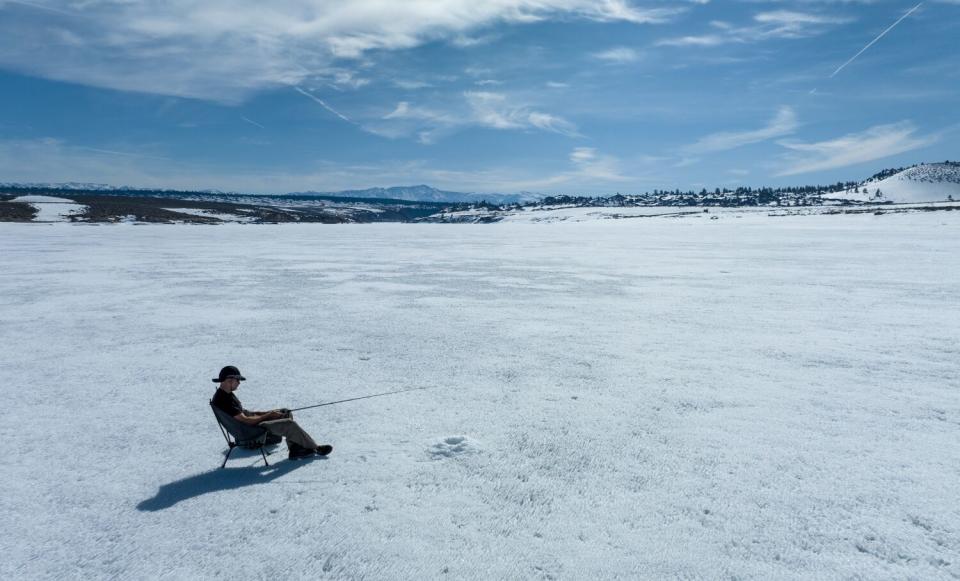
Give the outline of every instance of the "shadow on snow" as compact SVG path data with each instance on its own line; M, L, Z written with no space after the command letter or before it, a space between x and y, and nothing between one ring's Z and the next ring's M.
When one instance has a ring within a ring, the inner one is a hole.
M154 496L139 503L136 508L141 511L156 511L169 508L182 501L201 496L213 492L229 490L268 483L306 464L310 464L310 459L299 461L280 461L269 466L259 465L240 468L218 468L162 485Z

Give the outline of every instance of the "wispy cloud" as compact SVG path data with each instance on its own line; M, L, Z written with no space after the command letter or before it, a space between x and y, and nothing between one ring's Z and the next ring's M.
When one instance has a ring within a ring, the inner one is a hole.
M779 144L797 153L786 159L787 165L777 176L786 176L849 166L890 156L921 148L935 143L938 139L937 135L916 136L916 128L909 120L893 124L877 125L859 133L851 133L835 139L811 143L806 143L795 141L781 141Z
M687 11L687 7L681 6L650 8L639 8L624 0L602 0L598 2L591 2L580 10L587 18L599 21L623 21L638 24L657 24L669 22L681 14Z
M571 151L566 161L567 167L559 171L530 170L522 167L503 167L472 171L433 170L429 172L431 180L437 183L453 183L458 185L451 189L465 189L502 192L537 191L544 193L610 193L612 189L647 182L647 178L627 175L622 172L620 159L615 156L601 153L596 148L578 147Z
M472 36L461 34L452 38L450 43L459 48L470 48L491 43L498 39L498 35L492 35Z
M432 87L431 83L425 81L405 79L396 79L391 82L395 87L406 90L417 90Z
M736 132L721 132L708 135L700 139L696 142L683 148L684 152L696 154L729 150L742 146L784 136L791 133L799 126L796 115L792 108L783 105L776 114L763 128Z
M481 91L468 91L464 95L472 113L472 120L479 125L499 129L519 129L530 127L570 136L577 135L575 126L571 123L560 117L547 113L536 111L525 105L517 105L510 102L505 94Z
M336 68L317 75L317 80L325 83L329 86L340 91L347 90L355 90L370 84L370 79L365 78L358 76L357 72L349 69Z
M677 47L694 46L707 47L712 46L716 46L733 42L742 42L742 40L732 36L728 36L717 34L705 34L703 35L692 35L670 38L661 40L656 43L657 46Z
M408 102L402 101L389 113L383 115L380 121L369 121L362 126L364 130L380 136L395 139L416 135L421 143L430 144L451 133L464 123L464 118L453 113L427 107L412 105Z
M35 76L113 89L206 99L228 103L241 102L252 93L266 88L298 85L320 79L338 88L351 89L371 82L352 71L350 64L374 51L396 51L438 41L469 47L492 39L487 32L493 25L576 18L602 22L667 23L688 9L687 5L644 7L625 0L504 0L493 2L462 1L385 3L380 0L352 0L348 2L323 2L304 0L266 3L255 0L207 0L203 2L157 2L89 1L70 3L71 10L61 9L63 3L54 0L8 1L0 4L0 67ZM37 19L38 8L49 17Z
M600 155L595 148L585 147L578 147L573 150L569 157L574 166L574 171L569 174L571 178L588 178L606 182L627 182L633 178L622 174L620 160L612 155Z
M834 26L849 22L850 18L786 10L778 10L758 13L754 15L752 24L737 27L725 21L714 21L710 23L714 31L697 35L688 35L663 39L657 42L656 46L689 47L708 47L734 43L751 43L774 39L794 39L805 38L822 34Z
M635 62L640 59L640 54L634 49L627 47L616 47L601 52L593 53L593 57L599 60L617 64L622 64Z
M779 10L775 11L758 13L754 17L754 21L765 24L770 24L780 27L785 27L797 29L813 24L834 24L848 22L848 19L786 10Z
M534 111L520 113L521 119L525 119L528 124L532 127L546 131L556 133L570 137L577 137L581 136L577 131L576 126L570 122L556 115Z
M421 143L433 143L454 132L472 126L503 130L539 130L573 137L580 136L575 125L560 116L537 110L531 106L514 102L506 94L487 91L465 91L461 102L445 109L415 105L405 101L401 102L378 122L367 123L364 128L373 133L392 138L416 135Z

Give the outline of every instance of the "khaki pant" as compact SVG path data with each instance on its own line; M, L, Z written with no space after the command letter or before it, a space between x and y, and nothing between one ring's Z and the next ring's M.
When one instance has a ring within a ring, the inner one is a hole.
M269 433L285 437L289 448L291 443L295 444L308 449L315 449L318 445L307 432L302 429L293 419L279 419L261 422L257 425L266 429Z

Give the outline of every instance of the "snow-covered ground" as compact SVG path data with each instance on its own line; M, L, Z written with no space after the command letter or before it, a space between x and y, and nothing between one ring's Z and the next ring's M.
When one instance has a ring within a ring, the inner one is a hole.
M504 221L509 222L543 222L584 221L614 219L647 218L681 218L700 217L704 212L704 208L698 207L612 207L563 207L539 209L526 209L505 214ZM740 208L745 212L756 212L756 208ZM715 213L719 210L714 208Z
M204 209L192 208L171 207L165 209L171 211L190 215L214 218L227 222L248 223L254 222L255 218L253 217L235 213L223 213Z
M641 206L633 207L611 206L589 207L563 206L534 207L517 210L491 210L480 208L442 214L449 222L481 222L485 220L512 223L586 222L604 220L677 220L701 222L708 220L745 219L749 221L766 221L771 217L844 213L927 211L933 208L949 211L960 209L960 202L931 202L929 203L876 204L841 207L837 205L801 206L744 206L740 207L666 206Z
M444 225L118 226L0 224L0 380L5 414L0 430L6 457L0 476L0 577L7 579L342 579L960 579L960 212L712 220L609 220L544 224ZM275 452L270 469L246 451L218 470L225 447L206 402L216 386L209 380L224 364L237 364L248 379L237 393L248 407L297 406L402 388L434 388L299 412L301 424L336 449L330 458L291 463Z
M83 213L86 209L85 205L75 203L68 199L49 196L37 195L30 195L17 197L12 201L29 203L38 210L34 218L33 222L68 222L71 215Z

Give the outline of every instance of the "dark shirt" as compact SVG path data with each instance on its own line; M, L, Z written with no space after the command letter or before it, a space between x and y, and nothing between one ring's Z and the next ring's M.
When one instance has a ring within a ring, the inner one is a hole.
M234 417L244 411L240 401L233 393L229 393L223 390L218 388L212 400L213 405L224 412L231 417Z

